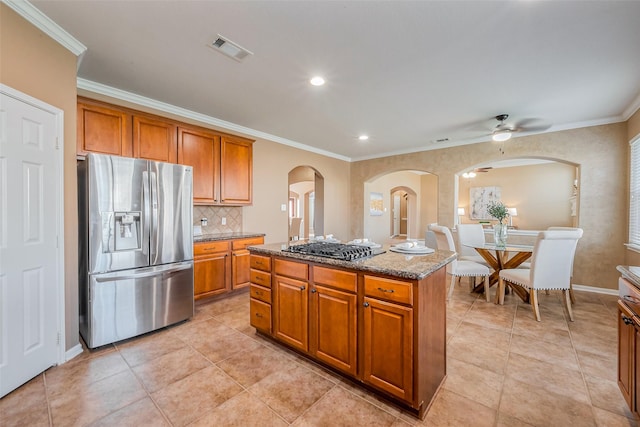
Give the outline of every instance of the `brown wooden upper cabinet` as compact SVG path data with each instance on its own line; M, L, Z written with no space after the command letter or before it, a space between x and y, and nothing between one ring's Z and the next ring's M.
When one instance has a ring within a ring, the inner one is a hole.
M220 190L221 202L224 204L241 205L248 205L252 203L252 141L230 136L222 136L220 140L220 171L221 175L220 182Z
M78 102L77 107L77 153L80 155L85 155L90 152L132 157L131 134L131 115L121 110L88 102Z
M133 157L172 163L177 163L177 128L176 124L158 119L141 115L133 115Z
M193 166L193 174L194 178L193 191L194 204L211 205L247 205L252 203L252 142L241 138L222 135L200 128L185 127L179 126L178 131L178 163Z
M190 165L194 167L193 178L193 190L194 204L205 205L229 205L233 206L250 205L252 201L252 155L253 141L239 137L224 134L208 129L189 125L170 119L86 98L78 97L77 142L77 154L83 156L91 152Z

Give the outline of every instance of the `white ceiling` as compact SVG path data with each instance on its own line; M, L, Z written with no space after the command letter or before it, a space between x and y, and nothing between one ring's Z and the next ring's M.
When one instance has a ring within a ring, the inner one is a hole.
M640 1L149 1L119 1L35 0L30 2L88 48L80 64L77 77L239 125L252 135L269 134L280 142L303 145L347 159L355 160L488 140L497 114L507 113L516 121L533 118L552 126L549 131L626 120L640 105ZM255 53L239 63L207 47L220 34ZM324 87L312 87L307 81L318 73L328 81ZM366 143L356 139L363 132L371 137ZM447 137L449 143L432 142Z

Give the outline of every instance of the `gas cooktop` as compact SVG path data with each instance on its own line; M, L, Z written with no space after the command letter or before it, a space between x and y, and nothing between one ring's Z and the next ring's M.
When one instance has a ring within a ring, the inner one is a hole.
M338 243L318 242L311 242L297 245L291 245L283 251L330 258L349 261L360 259L379 254L385 252L380 250L375 250L366 246L354 245Z

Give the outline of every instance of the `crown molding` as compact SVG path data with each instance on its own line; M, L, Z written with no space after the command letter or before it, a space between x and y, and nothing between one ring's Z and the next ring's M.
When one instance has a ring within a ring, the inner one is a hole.
M629 120L633 114L635 114L640 108L640 93L638 93L638 95L625 110L622 115L624 118L624 120Z
M85 46L29 2L25 0L0 0L1 2L5 4L29 22L81 59L82 55L86 52L87 47ZM79 66L80 61L77 62Z
M255 138L264 139L284 145L344 161L351 162L349 157L344 156L324 150L313 147L294 141L273 135L216 118L139 95L99 83L84 79L78 77L76 86L80 89L107 96L132 103L193 120L227 130L250 136Z

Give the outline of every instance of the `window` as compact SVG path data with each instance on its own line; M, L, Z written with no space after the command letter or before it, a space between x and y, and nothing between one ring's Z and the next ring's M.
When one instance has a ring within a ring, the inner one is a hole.
M631 142L630 178L630 199L629 222L629 246L637 250L640 250L640 137Z

